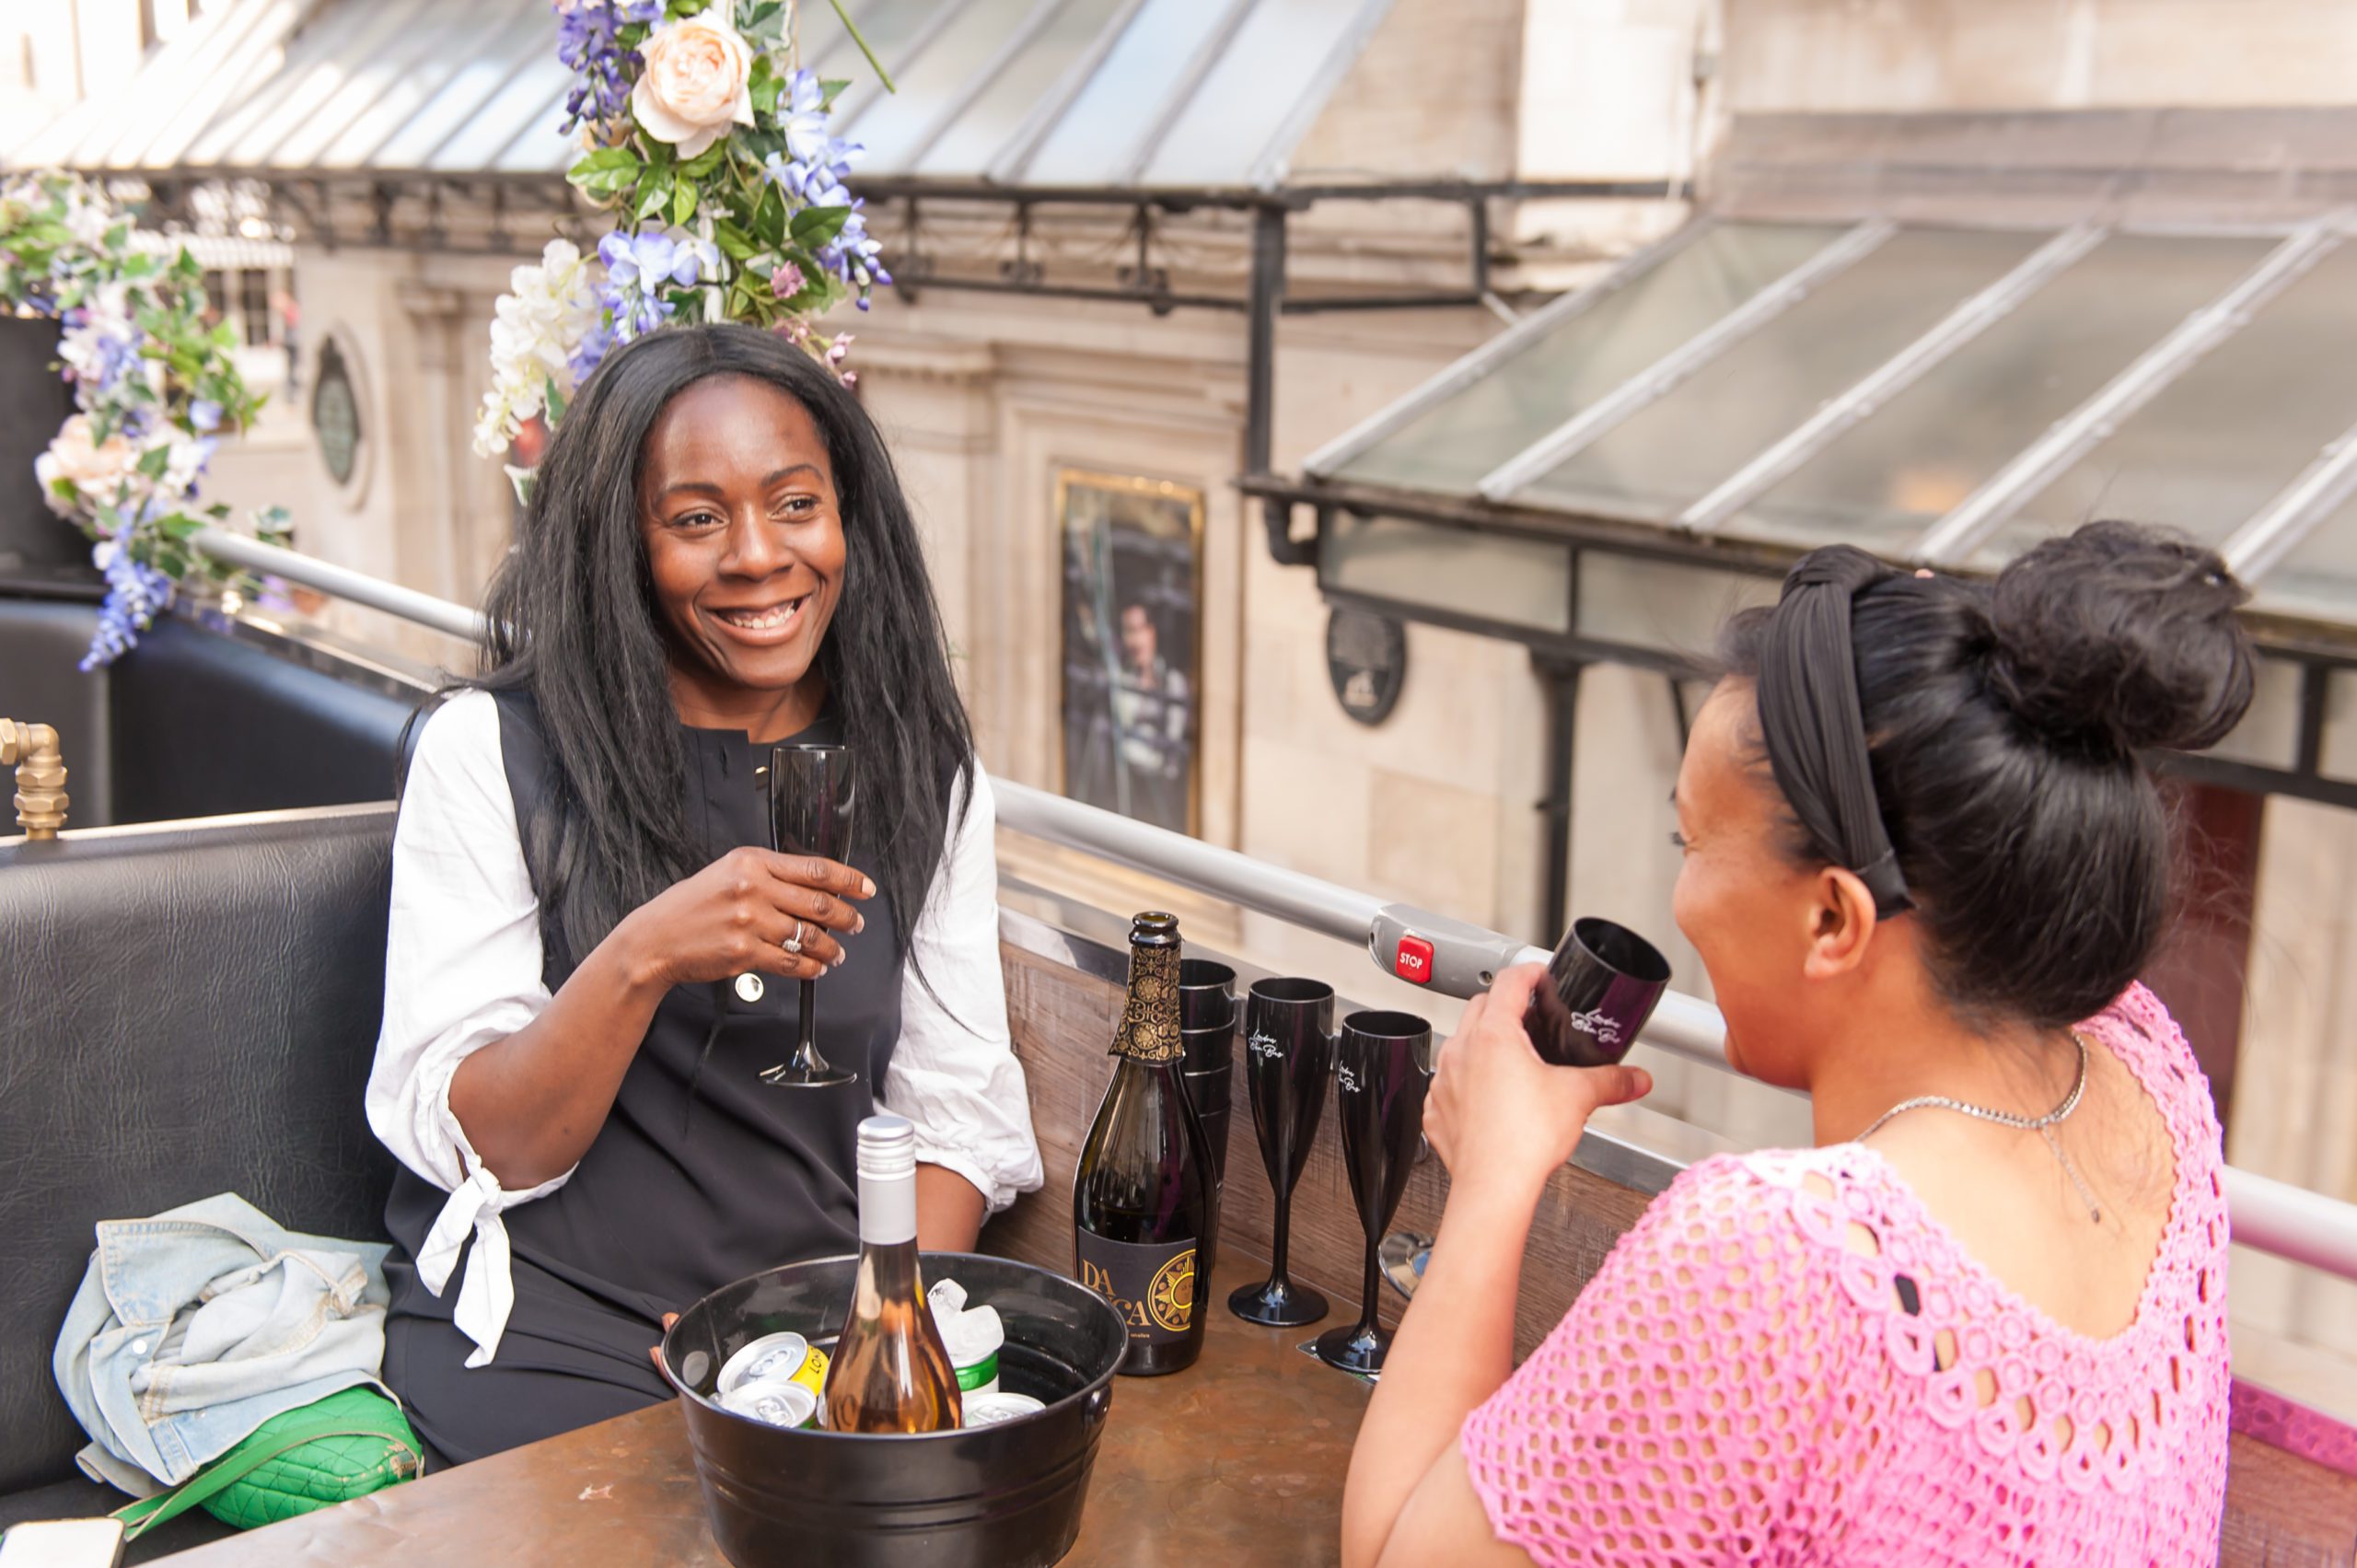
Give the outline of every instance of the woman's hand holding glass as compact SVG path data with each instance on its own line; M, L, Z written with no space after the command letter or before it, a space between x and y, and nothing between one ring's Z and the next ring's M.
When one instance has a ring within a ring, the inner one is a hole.
M1490 993L1469 1003L1455 1034L1441 1048L1423 1114L1424 1132L1452 1175L1452 1191L1477 1189L1535 1194L1556 1167L1568 1161L1591 1114L1598 1108L1642 1098L1654 1086L1647 1072L1624 1065L1582 1068L1550 1066L1538 1057L1521 1021L1533 988L1546 980L1544 967L1527 964L1502 972Z
M816 980L842 962L844 952L837 936L863 930L865 923L853 902L872 897L876 887L867 877L836 862L808 855L784 854L749 846L737 848L633 912L615 933L641 960L633 970L667 988L678 984L727 980L753 970L801 981Z

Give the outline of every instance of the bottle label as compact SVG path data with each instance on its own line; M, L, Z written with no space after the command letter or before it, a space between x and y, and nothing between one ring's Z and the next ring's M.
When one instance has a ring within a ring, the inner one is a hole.
M1123 1316L1132 1342L1155 1345L1173 1342L1186 1336L1194 1321L1197 1242L1191 1238L1166 1244L1133 1244L1112 1241L1076 1226L1075 1234L1080 1283L1105 1296Z

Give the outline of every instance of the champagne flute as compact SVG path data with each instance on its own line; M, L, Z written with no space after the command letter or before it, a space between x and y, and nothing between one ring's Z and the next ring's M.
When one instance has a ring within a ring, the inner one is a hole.
M1231 1295L1228 1307L1240 1318L1264 1326L1291 1327L1313 1323L1328 1314L1328 1302L1318 1292L1290 1281L1287 1264L1291 1197L1308 1158L1331 1069L1333 1043L1330 1034L1335 992L1317 980L1266 979L1252 985L1247 1007L1247 1080L1256 1132L1275 1202L1271 1278L1241 1287Z
M1414 1164L1430 1072L1427 1063L1432 1031L1426 1020L1402 1012L1367 1011L1352 1014L1342 1024L1336 1047L1336 1097L1344 1160L1366 1245L1361 1314L1355 1324L1329 1331L1313 1342L1315 1353L1330 1366L1370 1376L1379 1375L1393 1334L1379 1322L1377 1311L1384 1228L1396 1212Z
M850 853L856 796L856 757L848 746L796 745L772 748L768 771L769 797L772 848L778 852L841 861ZM831 1065L819 1053L815 1035L816 981L803 979L800 982L796 1046L791 1060L761 1072L761 1081L776 1086L825 1087L856 1082L856 1074Z

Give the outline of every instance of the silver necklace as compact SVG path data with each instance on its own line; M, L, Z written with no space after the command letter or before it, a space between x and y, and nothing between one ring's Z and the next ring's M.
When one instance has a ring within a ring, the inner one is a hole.
M2073 1031L2072 1038L2079 1051L2079 1069L2076 1082L2063 1099L2052 1110L2040 1117L2029 1118L1981 1107L1944 1096L1929 1095L1908 1099L1889 1108L1851 1141L1863 1143L1899 1113L1912 1109L1932 1108L1946 1109L2014 1129L2038 1132L2087 1206L2091 1220L2101 1225L2101 1210L2080 1173L2054 1136L2052 1128L2071 1116L2080 1104L2087 1080L2089 1053L2084 1039Z

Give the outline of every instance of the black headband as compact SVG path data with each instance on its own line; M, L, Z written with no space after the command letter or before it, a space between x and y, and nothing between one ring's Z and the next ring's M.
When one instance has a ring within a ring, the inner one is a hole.
M1777 784L1822 854L1857 875L1874 897L1878 915L1887 919L1912 907L1877 801L1871 771L1852 637L1852 604L1856 594L1897 573L1853 546L1833 546L1813 552L1792 569L1766 631L1757 682L1757 701L1767 754Z

